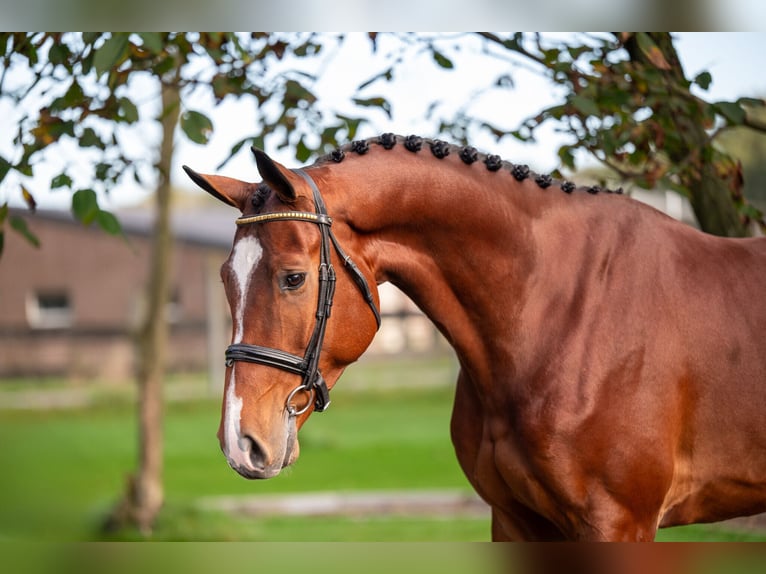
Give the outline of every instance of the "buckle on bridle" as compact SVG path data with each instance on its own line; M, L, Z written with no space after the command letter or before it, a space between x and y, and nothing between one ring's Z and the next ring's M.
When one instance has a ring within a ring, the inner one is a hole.
M327 409L331 402L329 395L329 390L322 376L317 372L313 382L310 386L300 385L293 389L288 395L286 400L285 407L289 416L294 417L300 416L306 412L313 402L315 411L322 412ZM311 394L309 399L304 406L299 409L292 404L293 397L301 391Z

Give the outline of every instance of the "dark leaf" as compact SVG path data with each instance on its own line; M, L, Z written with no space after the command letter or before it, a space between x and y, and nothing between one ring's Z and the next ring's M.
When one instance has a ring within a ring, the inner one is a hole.
M712 75L706 71L701 73L696 76L694 82L698 85L704 90L708 89L712 82Z
M573 95L570 99L570 101L577 111L586 116L596 116L600 115L600 110L597 104L590 98L579 95Z
M110 71L115 67L118 62L127 52L129 40L129 35L126 33L113 33L96 52L94 56L93 63L98 77L100 77L105 73Z
M354 98L353 101L356 105L364 107L377 107L381 109L385 112L389 119L391 119L391 106L389 101L382 97L376 97L374 98L370 98L364 99Z
M575 161L573 152L571 146L562 146L558 152L559 157L563 165L567 167L572 170L576 169L575 168Z
M97 196L94 190L90 189L81 189L73 194L71 205L72 212L76 219L86 225L91 224L98 215L99 211Z
M155 75L162 76L167 73L174 69L176 65L176 59L172 56L167 56L158 62L152 69Z
M119 113L119 119L128 123L133 123L139 120L139 115L137 107L130 99L123 97L118 100L119 108L118 115Z
M550 117L560 121L567 113L567 105L557 105L544 110L542 117L535 118L530 123L528 127L532 128L535 125L542 123L546 117Z
M313 151L307 147L304 142L302 137L297 144L295 152L295 156L298 161L302 163L309 159Z
M746 112L739 104L732 102L718 102L714 104L717 111L724 116L729 123L733 125L742 125L746 118Z
M10 227L20 234L31 244L36 247L40 247L40 242L36 235L29 229L25 220L17 215L11 215L10 220Z
M213 130L213 125L210 119L202 113L194 111L185 111L181 117L181 127L183 131L190 140L201 145L207 143Z
M376 82L381 79L385 79L385 80L390 82L393 78L393 66L374 76L368 80L364 82L357 87L357 91L360 91Z
M285 107L295 107L299 101L305 101L312 105L316 100L316 96L304 86L295 80L291 79L285 83Z
M99 210L96 217L96 220L101 228L106 232L112 235L118 235L122 232L121 226L117 218L110 212L103 210Z
M37 206L36 201L33 196L31 192L23 185L21 185L22 196L30 211L34 212Z
M636 34L636 37L639 49L643 52L651 63L657 68L663 70L669 70L671 68L660 49L651 38L648 33L641 32Z
M12 165L6 160L2 157L0 157L0 182L2 182L10 170Z
M356 137L357 130L362 121L362 118L353 118L345 116L339 114L337 117L344 122L347 132L347 139L352 140Z
M55 42L51 47L48 54L48 59L52 64L57 65L65 64L70 53L68 47L64 44L59 42Z
M62 187L71 187L73 182L71 178L65 173L61 173L53 178L50 185L51 189L54 189Z
M142 40L144 48L156 54L161 53L165 48L164 34L153 32L155 33L146 32L138 34Z
M453 69L454 65L452 61L440 52L434 48L432 48L432 54L434 59L439 66L446 69Z
M95 43L97 39L101 36L101 33L95 32L83 32L82 37L83 41L87 44L91 44Z
M82 134L79 138L79 143L80 147L96 147L103 150L106 146L100 138L92 128L89 127L84 129Z
M102 162L98 162L95 167L95 171L96 179L101 181L105 181L109 178L109 174L111 170L112 166L108 163Z
M216 170L220 170L232 159L234 155L238 153L241 149L247 142L252 141L251 138L244 138L235 144L231 149L228 155L216 168Z

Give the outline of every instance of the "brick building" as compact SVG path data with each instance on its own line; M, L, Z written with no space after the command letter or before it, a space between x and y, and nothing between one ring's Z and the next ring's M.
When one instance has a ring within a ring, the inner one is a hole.
M125 236L109 236L96 227L87 228L74 221L67 212L23 213L30 227L40 240L41 248L35 248L14 232L6 230L4 251L0 260L0 377L62 375L87 378L96 377L114 380L132 378L134 371L134 339L144 311L145 287L148 271L152 214L145 210L119 213ZM205 370L210 352L222 356L228 334L228 314L218 269L230 250L235 227L232 211L212 209L202 211L185 211L174 214L173 227L175 239L171 286L171 301L166 310L172 333L168 351L169 367L171 371Z
M68 212L39 211L35 214L23 213L34 233L40 238L41 248L35 248L14 232L6 230L5 247L0 260L0 378L19 377L64 376L75 378L99 378L113 382L134 377L135 333L141 323L148 269L153 214L143 209L118 213L125 236L110 236L96 227L87 228L74 221ZM192 208L175 210L172 223L175 238L170 302L166 310L170 328L168 367L171 372L209 370L212 384L223 381L223 355L230 336L230 317L218 270L230 251L235 229L235 211L208 205L206 209ZM441 352L447 347L427 318L396 288L387 283L379 287L383 325L367 354L374 355Z

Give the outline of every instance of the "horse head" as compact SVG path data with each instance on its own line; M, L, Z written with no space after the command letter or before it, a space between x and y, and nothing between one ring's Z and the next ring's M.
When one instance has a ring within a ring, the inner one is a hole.
M329 402L329 392L346 366L355 361L372 341L379 319L373 274L363 255L342 250L336 231L346 245L357 246L349 226L328 216L322 195L311 177L301 170L289 170L258 150L253 150L263 182L252 183L216 175L201 175L184 166L191 179L211 195L241 211L231 253L220 270L232 318L232 342L228 350L221 421L218 431L219 443L231 466L245 478L271 478L296 460L299 454L298 431L314 410L324 410Z

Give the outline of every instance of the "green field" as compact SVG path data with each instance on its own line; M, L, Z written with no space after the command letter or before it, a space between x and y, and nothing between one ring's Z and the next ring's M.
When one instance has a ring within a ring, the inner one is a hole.
M328 491L444 490L471 492L456 462L449 438L449 420L452 402L454 367L447 358L422 362L366 363L349 370L333 393L333 404L325 414L314 414L301 432L301 457L295 466L270 481L247 481L228 468L215 437L220 409L218 397L168 402L166 410L165 477L166 501L152 540L271 541L472 541L489 539L489 517L444 518L375 516L334 517L256 516L204 509L200 502L224 495L252 495ZM38 540L61 541L104 540L98 526L123 488L128 472L134 468L136 428L130 392L94 389L95 402L91 406L57 410L0 410L0 540ZM704 525L663 531L660 540L766 540L763 536ZM195 378L169 383L168 395L184 386L204 392L204 380ZM21 387L16 384L1 389L0 404ZM117 534L119 540L139 540L143 537L134 531Z

